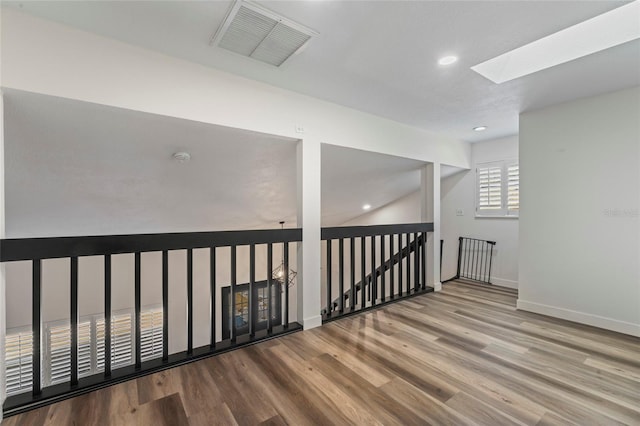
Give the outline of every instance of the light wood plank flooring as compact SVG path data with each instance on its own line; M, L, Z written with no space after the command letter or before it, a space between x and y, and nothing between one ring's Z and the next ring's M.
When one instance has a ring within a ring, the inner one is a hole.
M640 424L640 339L515 310L516 293L512 290L457 282L446 284L442 292L420 296L363 314L336 321L317 329L298 333L135 380L6 419L4 425L228 425L285 424L295 425L454 424L595 425Z

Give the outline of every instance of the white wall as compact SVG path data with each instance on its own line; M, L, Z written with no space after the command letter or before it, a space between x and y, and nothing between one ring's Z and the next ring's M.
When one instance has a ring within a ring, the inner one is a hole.
M1 86L181 118L296 138L310 138L326 143L427 161L436 161L468 168L470 149L468 144L375 116L164 55L31 16L7 8L2 14ZM304 135L295 132L296 124L306 127Z
M640 336L640 88L635 88L584 99L526 113L520 115L521 216L520 221L519 308Z
M518 136L514 136L472 144L472 170L463 171L442 179L441 188L441 237L444 241L442 279L446 280L456 275L458 246L458 240L460 236L496 241L491 273L491 282L497 285L514 288L518 288L518 219L512 218L475 218L475 172L476 164L487 162L512 159L518 159ZM456 211L462 209L463 216L457 216Z

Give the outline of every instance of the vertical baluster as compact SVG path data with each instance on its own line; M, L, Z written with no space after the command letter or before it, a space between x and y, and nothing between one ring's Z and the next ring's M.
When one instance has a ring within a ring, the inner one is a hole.
M339 241L339 291L338 289L339 297L339 304L338 308L339 310L339 314L342 314L344 310L344 238L340 238Z
M461 236L461 241L463 249L462 254L462 266L461 270L460 277L464 277L464 267L466 260L466 247L465 238L462 238Z
M250 244L250 256L249 265L250 269L249 290L249 300L248 298L249 306L248 314L249 324L249 333L250 337L255 337L255 323L256 319L254 315L254 308L255 302L254 298L255 280L255 244Z
M236 326L236 286L237 276L236 263L237 247L234 245L230 247L231 253L230 260L231 266L230 276L231 280L230 285L230 295L231 299L230 303L231 321L231 342L234 343L236 342L236 333L237 335Z
M490 259L489 264L489 268L488 281L486 282L490 283L491 271L493 250L494 244L490 244L491 248L490 251L490 255L489 259Z
M162 254L162 294L163 316L163 355L162 357L163 361L168 361L168 350L169 346L168 337L168 325L169 305L168 301L169 293L168 264L168 251L163 249Z
M364 236L360 237L361 247L360 259L361 261L361 281L360 285L361 299L361 309L366 308L366 299L365 295L366 291L366 240Z
M462 251L463 239L464 238L460 237L459 238L458 254L457 267L456 278L460 278L461 267L462 255Z
M474 279L478 280L479 276L478 275L478 266L480 261L481 251L481 242L477 240L476 245L476 256L474 264L474 274L475 278Z
M267 251L267 297L268 301L267 312L268 316L267 321L267 333L270 335L272 332L273 323L272 318L273 314L272 309L272 302L273 304L272 295L272 284L273 254L273 244L268 242Z
M487 270L489 259L489 248L490 244L487 242L485 250L487 251L485 258L485 266L484 271L485 269L485 275L484 280L485 282L489 282L489 278L487 274Z
M333 305L331 297L332 291L331 286L332 288L332 240L328 239L326 242L326 252L327 250L326 263L327 264L326 271L327 276L326 279L326 313L328 319L331 315Z
M418 233L414 231L413 236L413 248L414 246L413 255L413 286L416 291L420 289L420 247L418 244Z
M215 349L216 339L216 313L217 293L216 272L217 274L216 265L216 247L211 247L210 250L210 319L210 345L211 349Z
M477 266L479 259L480 252L479 251L479 241L475 240L474 243L474 261L472 265L472 272L474 277L477 281Z
M469 268L469 263L471 251L470 248L470 240L469 238L465 238L465 242L467 254L465 259L464 276L465 278L469 278L469 272L468 274Z
M355 238L351 236L350 241L350 310L354 311L357 302L357 298L355 286L355 248L354 246L355 242Z
M476 279L481 282L480 277L480 268L479 270L480 264L480 260L482 257L482 241L478 241L478 256L476 260Z
M444 239L441 239L440 242L440 269L439 280L441 283L442 279L442 275L443 259L443 251Z
M112 305L111 273L111 255L105 255L104 260L104 320L105 318L104 327L105 338L104 343L104 377L110 377L111 373L111 327Z
M482 266L484 263L484 259L487 255L487 245L486 241L482 241L481 243L480 241L480 251L481 255L480 259L480 265L478 268L478 276L480 280L485 281L484 277L484 273L482 271Z
M135 365L136 369L141 369L141 256L139 251L134 254L134 293L135 327Z
M380 271L381 281L380 279L381 285L381 302L385 302L386 290L386 252L385 248L386 240L386 235L382 234L380 237L381 246L380 255L381 262Z
M375 306L377 297L377 286L378 284L376 266L376 251L375 247L376 241L376 236L374 235L370 237L371 243L371 283L370 294L371 302L372 306Z
M39 396L41 392L41 308L41 259L34 259L32 262L32 327L33 333L32 366L32 392L33 396Z
M481 279L481 281L485 281L484 277L483 268L485 256L486 247L486 243L487 242L483 241L480 243L481 249L480 253L479 272L479 276Z
M466 274L468 278L472 278L472 276L470 272L472 267L473 261L473 240L471 239L467 239L467 243L468 247L469 255L468 263L466 269Z
M283 276L284 283L285 305L286 307L284 319L284 327L286 330L289 326L289 306L290 308L289 301L289 243L285 241L284 246L284 278Z
M411 290L411 249L410 234L406 233L406 245L407 250L406 263L406 285L407 295L410 294Z
M390 237L390 250L389 248L390 254L390 298L393 299L395 298L395 261L394 244L395 234L391 234Z
M191 355L193 352L193 250L188 248L187 253L187 355Z
M71 257L70 262L71 269L70 274L71 279L70 286L70 331L71 335L70 354L70 380L71 386L77 386L78 382L78 257Z
M424 290L426 289L427 275L427 248L426 244L427 240L427 233L422 231L421 240L421 271L422 289ZM434 276L434 281L437 280Z
M399 254L398 265L398 293L400 297L402 297L403 289L403 265L404 257L403 238L403 234L399 232L398 237Z
M465 268L465 277L468 278L472 278L471 272L472 268L473 260L473 239L471 239L467 238L466 241L468 253L467 264Z
M461 256L461 271L458 277L460 278L464 276L464 266L466 257L465 244L465 239L462 237L460 237L460 242L462 245Z

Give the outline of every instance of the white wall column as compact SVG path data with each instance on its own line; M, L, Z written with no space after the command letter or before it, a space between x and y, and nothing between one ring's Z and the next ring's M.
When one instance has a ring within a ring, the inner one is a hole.
M319 141L307 138L298 142L297 149L297 226L302 228L303 240L298 246L297 261L298 265L297 286L297 318L306 330L322 325L321 310L321 179L321 145Z
M440 197L440 163L430 163L421 168L421 220L424 222L433 222L434 230L431 236L428 240L427 273L427 285L434 287L435 291L440 291L442 286L440 279Z
M0 405L2 405L6 397L5 392L5 364L4 360L5 346L6 322L6 300L5 277L5 267L4 263L0 263ZM5 191L4 144L4 121L3 94L0 89L0 239L5 238ZM0 410L0 422L2 419L2 410Z

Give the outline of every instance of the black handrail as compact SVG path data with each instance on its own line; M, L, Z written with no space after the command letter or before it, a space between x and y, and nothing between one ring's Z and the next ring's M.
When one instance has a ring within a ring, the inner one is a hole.
M256 330L253 315L256 299L253 295L255 289L256 245L267 245L268 261L272 261L273 243L283 244L284 250L283 260L286 277L289 269L289 243L302 241L302 229L264 230L93 236L10 239L0 240L0 262L32 261L32 326L34 342L32 353L32 380L31 391L8 397L4 405L4 415L11 415L136 377L220 353L276 335L301 330L301 325L296 322L289 324L289 299L288 284L283 285L284 303L278 305L284 321L271 322L271 290L275 280L271 275L273 264L267 263L269 320L266 327ZM42 340L42 261L56 258L70 258L70 382L44 387L41 376ZM105 319L104 372L85 377L78 376L78 258L84 256L103 256L105 268L104 277L104 313ZM231 321L230 339L216 340L216 294L220 290L216 285L216 250L221 247L230 247L230 273L231 312L235 312L236 272L236 251L238 246L250 246L250 275L248 304L249 326L247 332L239 335L235 325L236 320ZM112 270L115 266L110 256L125 253L134 255L134 338L133 364L113 370L111 361ZM141 351L141 252L162 251L162 303L163 309L162 356L148 361L143 361ZM169 269L168 254L169 250L185 250L187 255L186 278L187 306L186 330L187 344L186 351L169 355L168 346ZM194 286L193 249L210 249L210 278L211 332L209 345L194 348L194 322L193 318Z
M60 237L5 239L0 241L0 262L73 257L78 256L108 255L128 253L234 246L302 241L302 229L269 229L267 230L231 231L178 233L142 234Z
M422 232L433 232L433 223L411 223L409 224L381 225L353 226L343 227L327 227L321 228L321 240L337 239L355 237L365 237L385 235Z

